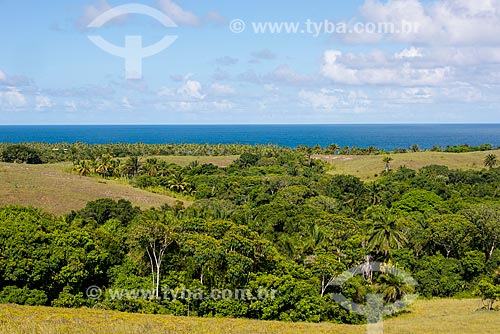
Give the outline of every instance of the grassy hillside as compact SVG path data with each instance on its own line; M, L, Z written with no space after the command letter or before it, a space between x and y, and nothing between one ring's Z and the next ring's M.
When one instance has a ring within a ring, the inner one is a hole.
M239 319L214 319L132 314L109 311L82 309L67 309L6 305L0 305L0 333L18 334L25 333L53 334L58 333L78 334L139 333L194 333L215 334L224 333L239 334L247 333L256 334L273 333L305 334L366 333L366 328L362 326L273 322L247 320ZM469 333L496 334L500 325L500 318L498 312L478 311L480 300L463 300L442 299L434 300L418 301L410 307L410 312L396 318L387 320L384 324L384 334L434 334Z
M125 199L143 208L158 207L165 203L172 204L177 200L163 195L151 193L119 182L87 177L83 177L65 172L64 170L69 167L69 163L34 165L0 163L0 206L7 205L21 205L38 207L48 212L58 215L83 208L87 202L100 198Z
M178 199L160 194L156 194L127 185L119 182L88 177L83 177L65 172L72 164L64 163L37 165L0 163L0 206L7 205L21 205L38 207L48 212L58 215L83 208L87 202L100 198L125 199L144 209L161 206L165 203L172 204ZM163 156L157 158L184 166L195 160L201 163L211 163L223 167L232 163L239 156L196 157L192 156ZM183 201L186 206L192 203L188 201ZM145 156L141 161L146 160Z
M461 153L429 152L406 153L389 155L395 160L391 162L392 169L396 169L400 166L405 166L412 169L418 169L432 164L445 165L453 169L470 169L477 170L484 168L483 161L486 155L493 154L500 156L500 151L496 151ZM328 172L332 174L349 174L354 175L366 181L377 179L375 175L379 175L385 169L385 164L382 160L384 155L346 156L340 155L323 155L314 157L328 162L334 167Z

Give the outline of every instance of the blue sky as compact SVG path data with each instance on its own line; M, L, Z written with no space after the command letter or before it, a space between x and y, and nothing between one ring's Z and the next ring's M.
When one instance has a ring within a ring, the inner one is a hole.
M205 1L183 0L121 1L110 0L68 1L0 0L0 124L173 124L414 123L500 122L500 0L368 0L346 1L321 0L307 1L261 0L245 1L223 0ZM177 40L164 51L142 60L142 75L140 79L126 79L124 59L105 52L91 42L87 35L99 35L112 44L123 46L126 35L141 35L145 46L153 44L167 35L177 35ZM131 13L122 15L99 29L87 28L90 22L111 9L131 2L148 6L162 12L177 24L177 28L167 28L151 17ZM297 24L299 30L277 33L255 31L256 24ZM396 31L352 31L356 24L362 27L371 24L392 24ZM336 31L306 31L308 21L321 29L326 22L336 25ZM245 22L245 30L239 34L230 30L235 19ZM403 32L399 28L410 22L415 29Z

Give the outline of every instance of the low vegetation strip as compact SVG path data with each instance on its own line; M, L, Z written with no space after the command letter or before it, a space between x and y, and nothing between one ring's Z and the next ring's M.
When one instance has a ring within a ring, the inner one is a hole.
M111 311L84 309L72 309L7 305L0 305L0 333L19 334L29 333L48 334L64 333L71 334L127 334L132 333L165 334L169 333L210 334L228 333L235 334L344 334L356 334L366 333L366 328L362 325L343 325L328 323L317 324L246 320L242 319L226 319L179 317L164 315L153 315L133 314ZM441 334L466 333L497 334L500 327L500 318L496 312L477 311L480 301L475 299L438 299L434 300L420 300L410 307L410 312L395 318L386 320L384 324L384 333L389 334Z
M73 210L84 208L87 202L100 198L125 199L144 209L161 206L166 203L172 205L178 199L153 193L111 180L106 180L84 177L64 172L64 169L70 167L70 163L65 163L34 165L6 163L0 163L0 205L23 205L37 207L56 215L65 214ZM183 202L186 206L191 203L187 201Z

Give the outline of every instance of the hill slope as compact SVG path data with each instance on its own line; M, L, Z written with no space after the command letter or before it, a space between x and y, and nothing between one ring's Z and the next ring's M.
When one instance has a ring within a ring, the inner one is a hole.
M177 199L135 188L129 185L114 181L80 176L68 173L63 170L71 165L66 163L35 165L0 163L0 206L7 205L20 205L37 207L57 215L68 213L72 210L78 210L84 207L87 202L100 198L125 199L143 208L158 207L166 203L173 204ZM184 201L186 206L191 203Z

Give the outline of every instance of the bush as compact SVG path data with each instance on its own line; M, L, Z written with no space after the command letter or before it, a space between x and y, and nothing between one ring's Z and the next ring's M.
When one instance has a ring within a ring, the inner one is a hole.
M0 293L0 303L10 303L22 305L30 305L32 306L45 305L47 301L47 296L44 291L34 289L32 290L28 289L27 287L19 288L16 286L6 286Z
M9 146L2 151L1 156L1 160L5 162L14 163L41 164L42 162L39 152L29 147L24 145L15 144Z

